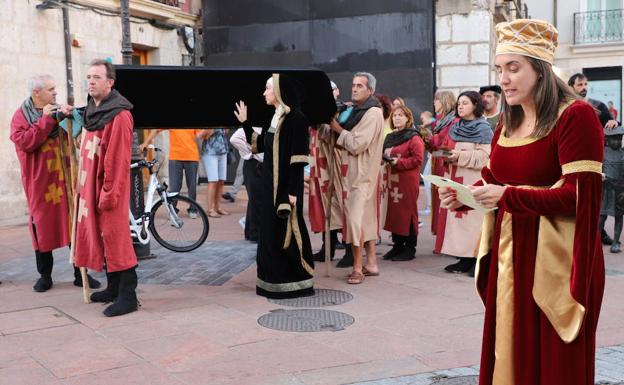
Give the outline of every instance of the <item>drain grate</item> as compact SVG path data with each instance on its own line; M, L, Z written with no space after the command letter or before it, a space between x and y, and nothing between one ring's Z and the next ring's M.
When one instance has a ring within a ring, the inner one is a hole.
M351 301L354 297L349 293L344 291L328 289L315 289L315 294L312 296L284 299L269 299L270 302L284 306L293 307L304 307L308 308L313 307L320 307L338 305Z
M350 315L340 312L322 309L296 309L290 310L278 309L259 317L258 322L260 325L271 329L283 331L302 332L339 331L354 323L354 318Z
M444 378L434 379L434 382L431 383L431 385L474 385L478 384L478 376L459 376L461 377Z

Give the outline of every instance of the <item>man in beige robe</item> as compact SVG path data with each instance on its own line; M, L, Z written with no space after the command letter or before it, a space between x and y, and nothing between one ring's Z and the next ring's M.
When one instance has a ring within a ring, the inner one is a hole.
M353 270L348 279L349 284L358 284L363 281L365 275L378 275L379 271L375 254L375 244L378 234L378 213L377 192L382 158L384 117L379 103L373 96L376 84L376 78L369 73L359 72L354 75L352 86L352 99L354 107L350 118L341 125L335 118L331 123L331 128L338 136L335 144L344 149L344 160L347 165L347 174L344 181L346 193L344 204L346 235L346 242L351 245L354 259ZM367 262L363 265L362 258L364 246L366 248Z

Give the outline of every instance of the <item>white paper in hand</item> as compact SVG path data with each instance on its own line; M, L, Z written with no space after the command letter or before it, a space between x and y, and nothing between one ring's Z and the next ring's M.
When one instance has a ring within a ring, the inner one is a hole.
M426 175L422 178L439 187L447 187L451 188L457 192L457 200L466 206L470 207L478 211L485 213L494 210L493 208L487 208L482 206L475 200L469 187L459 183L446 178L434 175Z

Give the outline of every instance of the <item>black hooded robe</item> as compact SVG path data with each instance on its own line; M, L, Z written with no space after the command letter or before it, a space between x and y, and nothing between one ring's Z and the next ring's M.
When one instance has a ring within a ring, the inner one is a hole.
M252 146L252 153L264 153L262 175L262 216L260 222L257 253L257 274L256 293L267 298L290 298L314 295L313 280L314 266L310 241L303 215L304 166L308 163L309 149L308 122L299 107L300 101L297 94L297 89L286 75L273 74L273 91L284 112L275 128L264 127L260 135L254 132L249 121L243 123L247 140ZM288 195L297 196L297 201L294 207L289 204Z

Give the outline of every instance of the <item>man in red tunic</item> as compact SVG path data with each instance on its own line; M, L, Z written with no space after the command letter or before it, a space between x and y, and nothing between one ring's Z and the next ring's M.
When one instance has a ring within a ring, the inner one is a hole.
M70 245L70 226L68 196L65 178L69 177L68 172L69 158L61 153L61 139L66 139L66 134L59 129L57 118L70 114L73 108L67 105L57 106L56 101L56 84L50 75L39 75L33 77L29 82L30 95L12 117L10 139L14 142L21 169L22 181L29 209L29 226L36 257L37 270L41 276L32 288L37 292L45 292L53 286L51 275L53 266L53 257L52 250ZM79 269L75 268L75 286L82 286L82 280ZM89 286L97 288L101 284L89 276Z
M138 301L136 296L137 278L136 271L137 259L132 244L128 221L129 209L130 181L129 175L133 134L133 119L129 110L134 106L118 92L112 89L115 79L114 67L107 61L97 59L92 62L87 74L89 98L84 117L86 131L83 135L80 152L80 168L78 174L78 194L76 207L75 260L76 265L100 271L106 263L107 289L90 295L93 302L115 302L103 311L106 316L123 315L138 309Z

